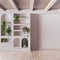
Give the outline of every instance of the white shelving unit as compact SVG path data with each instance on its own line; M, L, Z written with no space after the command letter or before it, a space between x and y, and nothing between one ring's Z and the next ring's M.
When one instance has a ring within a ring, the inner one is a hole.
M31 45L30 44L31 40L30 33L30 26L31 28L30 23L30 13L23 13L25 12L21 13L17 12L19 13L5 14L1 15L1 17L0 22L1 20L0 25L0 29L1 27L0 33L1 31L0 38L0 50L15 50L19 51L22 50L27 51L25 50L30 51L31 49ZM2 26L4 21L6 25L5 28L5 34L2 33L1 30L4 31L2 30L3 26L2 28L1 24ZM9 35L6 31L9 26L11 30L11 35ZM26 29L25 34L23 30L24 27L28 29L29 30L28 33ZM16 22L15 20L16 18L14 17L17 17L18 15L18 18ZM9 17L9 18L8 19L8 17ZM27 37L27 35L28 35L28 36Z

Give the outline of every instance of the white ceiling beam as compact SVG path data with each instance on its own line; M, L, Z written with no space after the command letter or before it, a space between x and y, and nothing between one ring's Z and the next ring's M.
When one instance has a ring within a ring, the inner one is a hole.
M30 9L33 10L34 2L34 0L30 0Z
M14 9L18 10L17 6L16 5L13 0L8 0L11 5Z
M51 0L48 4L45 9L47 11L58 1L56 0Z

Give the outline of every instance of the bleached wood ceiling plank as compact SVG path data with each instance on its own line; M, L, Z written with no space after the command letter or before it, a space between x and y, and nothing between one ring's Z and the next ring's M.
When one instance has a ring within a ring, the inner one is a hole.
M48 4L45 9L47 11L58 1L56 0L51 0Z
M11 5L14 9L18 10L17 6L16 5L13 0L8 0Z

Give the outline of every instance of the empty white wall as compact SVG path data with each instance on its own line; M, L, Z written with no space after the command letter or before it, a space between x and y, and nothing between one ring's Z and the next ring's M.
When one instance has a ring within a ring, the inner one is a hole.
M60 15L56 14L51 14L53 15L49 14L45 15L47 14L37 15L32 14L31 16L32 20L31 18L32 22L32 49L60 49Z

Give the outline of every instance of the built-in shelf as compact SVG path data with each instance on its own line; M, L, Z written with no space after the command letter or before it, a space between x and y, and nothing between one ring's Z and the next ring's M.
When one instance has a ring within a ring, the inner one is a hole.
M5 22L7 24L4 26L2 27L2 25L0 30L2 31L0 32L2 33L3 30L1 29L4 27L5 28L4 31L5 29L4 34L3 36L1 33L0 38L1 38L0 41L1 39L0 43L3 43L1 44L0 45L0 49L2 44L3 46L3 51L6 47L8 49L6 50L10 49L13 50L17 49L15 50L25 50L23 49L28 50L30 50L30 44L29 46L30 40L29 36L30 38L30 34L27 38L27 33L31 33L29 32L27 32L27 28L29 27L30 30L30 17L29 19L30 15L31 14L29 14L25 12L26 13L23 12L21 13L14 13L10 15L11 14L7 15L9 14L5 15L2 15L1 19L1 26L2 24L2 22ZM24 41L22 43L22 39L23 39L26 38L28 42L26 43L26 41ZM9 33L10 30L11 28L11 32L10 33L12 34L8 35L10 34L6 32L8 31ZM24 29L26 30L23 30L23 27L25 27L28 27L26 28ZM25 42L25 44L29 44L28 45L28 46L23 44ZM7 47L4 46L9 45ZM8 18L9 15L10 18ZM4 18L4 19L3 20L3 18ZM9 21L9 19L10 19L10 20ZM8 28L9 28L9 29L8 30ZM29 39L28 40L28 38L29 38ZM5 40L4 41L4 39L5 39Z

